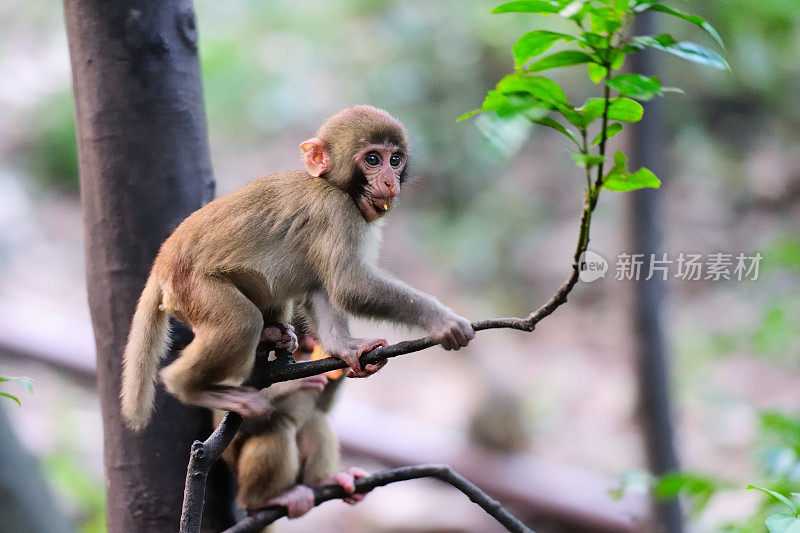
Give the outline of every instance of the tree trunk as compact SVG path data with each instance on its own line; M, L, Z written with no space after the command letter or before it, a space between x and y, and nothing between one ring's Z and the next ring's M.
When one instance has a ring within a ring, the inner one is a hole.
M184 406L159 388L153 420L140 435L124 428L119 409L121 358L132 314L158 247L183 218L213 198L214 190L202 98L195 17L190 0L63 0L73 76L88 284L88 297L96 339L98 386L103 414L108 530L112 532L155 531L177 531L187 464L191 443L210 434L210 418L206 410ZM170 356L190 339L191 333L184 327L177 327Z
M658 475L679 469L672 420L672 410L669 386L670 382L669 351L663 325L667 287L661 273L656 270L652 278L646 281L653 253L659 260L664 251L661 228L664 224L662 213L662 200L665 193L662 186L662 190L642 189L631 193L630 214L633 252L644 254L641 279L636 282L632 311L635 334L638 369L638 410L643 429L648 466L651 472ZM632 168L645 166L664 180L665 167L663 158L665 125L663 99L657 98L643 104L645 108L644 119L635 127L632 137ZM684 528L679 500L655 502L660 529L668 533L681 533ZM658 76L657 52L649 47L631 56L633 71L650 76ZM636 20L636 35L655 35L652 13L642 13Z

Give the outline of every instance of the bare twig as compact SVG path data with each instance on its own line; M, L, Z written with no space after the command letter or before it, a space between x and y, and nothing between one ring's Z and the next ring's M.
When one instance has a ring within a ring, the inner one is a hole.
M355 480L355 493L365 494L376 488L396 482L429 477L434 477L453 486L462 492L511 532L533 533L531 529L507 511L497 502L472 483L445 465L418 465L388 470ZM226 530L222 533L246 533L259 531L266 526L287 515L287 508L280 506L271 506L259 511ZM327 501L348 496L340 486L328 485L314 488L315 506Z
M236 413L228 412L213 433L204 442L195 441L192 445L186 479L180 525L180 533L197 533L201 531L202 516L205 499L205 491L207 478L213 464L217 461L236 435L242 422L242 416Z

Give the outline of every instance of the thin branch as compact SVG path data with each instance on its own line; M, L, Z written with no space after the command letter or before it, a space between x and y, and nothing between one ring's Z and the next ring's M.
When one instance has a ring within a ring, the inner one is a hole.
M185 486L179 533L197 533L201 531L202 516L205 500L205 491L207 478L213 464L217 461L236 435L243 419L240 414L228 412L215 430L204 442L196 441L192 444Z
M472 501L493 517L509 531L517 533L533 533L533 531L506 510L497 502L472 483L445 465L417 465L385 471L355 480L355 493L365 494L375 489L395 482L430 477L436 478L451 485L465 494ZM259 511L226 530L222 533L246 533L259 531L266 526L287 515L286 506L271 506ZM349 496L340 486L328 485L314 488L315 506L334 499L340 499Z

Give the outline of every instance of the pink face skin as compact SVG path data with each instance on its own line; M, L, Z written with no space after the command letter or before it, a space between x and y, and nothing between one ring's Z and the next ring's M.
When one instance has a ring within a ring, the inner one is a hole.
M382 144L380 145L370 145L357 155L355 161L367 180L367 184L362 195L358 197L356 203L364 218L367 222L371 222L383 216L391 207L400 190L400 176L406 163L405 155L392 144Z
M371 222L383 216L391 207L400 190L400 176L406 164L406 155L393 144L371 144L356 155L353 162L363 174L367 182L361 195L356 199L356 203L365 221ZM324 149L324 143L317 137L304 141L300 146L304 153L305 161L308 172L313 176L320 177L327 171L331 161Z

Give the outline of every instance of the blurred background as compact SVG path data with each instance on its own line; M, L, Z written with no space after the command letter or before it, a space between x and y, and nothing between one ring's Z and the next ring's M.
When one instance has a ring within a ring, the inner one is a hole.
M210 142L219 196L254 178L301 165L299 142L311 136L323 119L344 107L363 102L385 108L405 122L413 142L415 178L387 223L381 265L470 318L524 316L547 299L569 273L584 185L562 138L547 130L482 118L456 124L456 117L479 106L485 92L514 67L510 47L525 31L553 23L532 15L490 15L497 2L481 0L346 0L334 3L305 0L195 0ZM792 0L728 0L724 2L682 2L681 9L704 16L725 39L731 72L716 71L662 55L660 79L687 92L666 95L663 233L666 253L762 253L758 280L669 280L666 316L678 454L687 476L673 481L685 489L689 531L761 531L770 503L745 487L749 482L787 492L800 490L800 256L800 87L796 51L800 43L800 5ZM481 333L467 350L452 354L435 348L393 360L377 377L348 383L334 416L347 462L373 468L418 462L448 462L526 519L536 518L546 531L591 530L634 531L647 514L647 476L637 399L631 308L633 283L613 279L617 254L631 251L628 195L605 192L595 214L590 247L613 265L604 279L578 285L568 303L529 334L504 329ZM94 346L86 299L71 82L61 4L42 0L4 0L0 12L0 375L32 377L33 394L16 382L0 383L0 391L19 395L22 406L0 397L0 468L8 474L22 466L40 470L71 530L104 531L101 420L93 386ZM334 502L281 529L291 531L493 531L498 527L459 493L430 482L412 482L378 490L355 509ZM556 75L573 102L592 96L582 66ZM656 18L658 29L713 47L699 29L668 17ZM356 332L400 341L416 333L359 323Z

